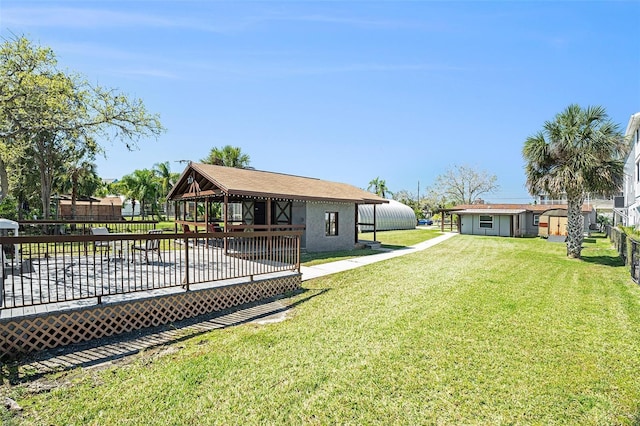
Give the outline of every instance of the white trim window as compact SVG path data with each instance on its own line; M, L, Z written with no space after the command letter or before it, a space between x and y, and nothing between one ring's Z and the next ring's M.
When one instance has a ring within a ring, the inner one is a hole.
M534 226L538 226L539 224L540 214L534 214L533 217L533 224Z
M325 236L338 236L338 212L325 212Z
M479 218L479 227L481 228L485 228L492 229L493 227L493 216L491 215L480 215Z

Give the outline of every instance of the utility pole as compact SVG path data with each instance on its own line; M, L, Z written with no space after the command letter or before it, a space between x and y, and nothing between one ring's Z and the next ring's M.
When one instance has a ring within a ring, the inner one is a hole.
M421 211L422 211L420 204L420 183L418 179L418 187L417 202L418 210Z

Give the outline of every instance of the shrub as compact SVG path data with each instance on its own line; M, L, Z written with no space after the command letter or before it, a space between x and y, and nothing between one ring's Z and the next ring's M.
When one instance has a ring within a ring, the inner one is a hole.
M0 203L0 217L12 220L17 220L17 201L13 197L7 196Z

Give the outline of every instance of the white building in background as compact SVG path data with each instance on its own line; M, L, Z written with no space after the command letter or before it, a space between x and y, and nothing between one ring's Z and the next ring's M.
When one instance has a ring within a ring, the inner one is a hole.
M131 200L127 199L123 196L119 196L122 200L122 216L124 217L139 216L140 214L140 202L136 201L135 206L133 206Z
M584 202L584 204L595 209L600 214L607 214L611 215L615 202L615 200L623 195L622 192L614 196L610 196L593 193L587 193ZM562 193L559 198L552 198L545 194L538 194L535 198L535 204L548 205L567 204L567 198L566 193Z
M625 137L629 138L631 147L625 163L625 173L623 195L622 199L617 200L614 210L614 224L622 224L626 226L632 226L636 227L640 226L640 111L631 116L625 133Z

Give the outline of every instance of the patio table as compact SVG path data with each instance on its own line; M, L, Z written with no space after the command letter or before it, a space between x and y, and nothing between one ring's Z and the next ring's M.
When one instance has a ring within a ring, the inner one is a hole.
M117 258L129 260L129 246L132 241L115 240L109 242L110 246L110 249L114 254L113 260ZM111 233L108 235L133 235L130 233ZM110 262L111 258L108 259Z

